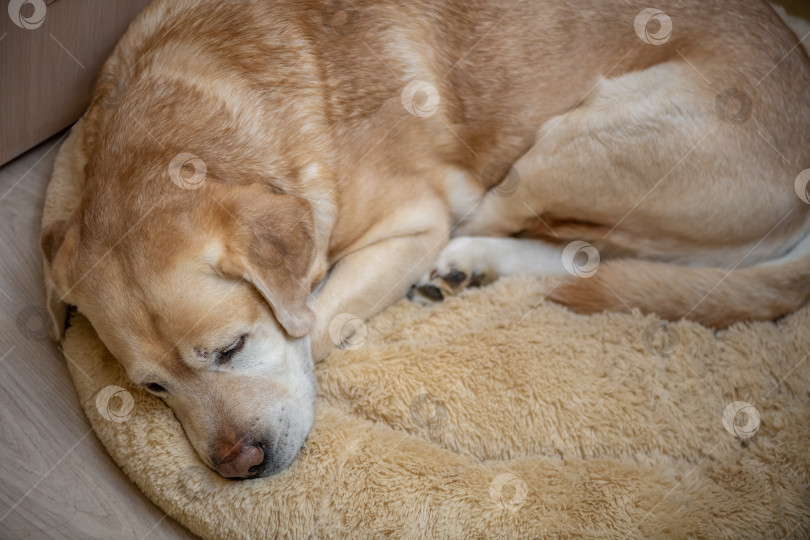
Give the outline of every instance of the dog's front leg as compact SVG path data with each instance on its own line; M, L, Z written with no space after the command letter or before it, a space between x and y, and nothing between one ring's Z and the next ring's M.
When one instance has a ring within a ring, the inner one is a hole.
M431 218L432 224L416 232L409 231L402 233L395 231L387 238L364 247L343 257L335 264L323 286L314 296L310 303L317 316L315 328L311 335L311 345L313 360L317 363L330 353L341 341L330 335L330 325L335 318L343 314L348 314L364 320L381 311L404 296L414 282L434 265L439 253L447 242L449 226L446 219L436 219L435 215Z

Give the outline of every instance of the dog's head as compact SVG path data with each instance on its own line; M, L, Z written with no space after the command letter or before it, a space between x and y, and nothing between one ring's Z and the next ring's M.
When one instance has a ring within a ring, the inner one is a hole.
M274 191L259 183L228 185L209 180L196 190L158 189L148 182L128 191L93 188L70 218L50 225L43 231L41 243L45 261L49 308L53 319L53 333L58 339L64 327L65 304L73 304L88 317L104 344L123 365L132 381L164 400L172 408L201 459L224 476L237 478L269 475L286 467L295 458L307 435L313 421L315 390L308 336L316 319L306 303L313 283L314 226L310 205L304 199ZM164 172L149 182L169 182Z

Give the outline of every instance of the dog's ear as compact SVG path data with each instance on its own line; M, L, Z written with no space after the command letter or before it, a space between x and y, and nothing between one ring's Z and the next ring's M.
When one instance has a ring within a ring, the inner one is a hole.
M246 186L229 186L225 188L232 192L226 199L231 203L223 207L232 226L224 228L231 233L223 240L226 248L219 267L226 274L237 275L251 283L270 305L278 321L292 337L302 337L310 333L315 322L315 314L306 304L311 291L310 271L313 263L315 246L313 217L310 204L304 199L291 195L277 194L257 183Z
M65 218L54 222L45 227L41 234L40 244L44 260L44 272L46 287L46 302L51 321L49 334L54 341L60 341L64 335L68 309L68 305L63 300L58 288L64 284L66 272L76 248L76 236Z

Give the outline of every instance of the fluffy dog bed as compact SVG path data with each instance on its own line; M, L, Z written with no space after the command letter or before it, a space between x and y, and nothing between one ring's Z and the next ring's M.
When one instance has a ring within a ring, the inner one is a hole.
M720 333L689 322L666 325L649 316L612 314L579 316L543 299L538 280L511 278L429 307L402 301L361 327L352 341L317 366L319 397L315 425L300 455L289 469L276 477L236 482L222 479L200 462L171 411L159 400L131 384L84 317L74 313L62 344L80 400L97 434L117 463L154 502L192 531L206 538L333 537L607 537L810 538L810 307L775 322L740 324ZM60 151L45 207L44 223L65 216L79 199L81 162L73 136Z

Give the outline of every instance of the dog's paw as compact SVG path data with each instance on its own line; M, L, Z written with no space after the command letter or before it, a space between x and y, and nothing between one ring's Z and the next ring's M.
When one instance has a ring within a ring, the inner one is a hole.
M447 296L455 295L464 289L470 287L479 287L490 283L496 280L498 276L490 259L491 255L486 247L485 239L472 237L459 237L450 241L440 254L433 268L428 272L415 284L411 288L408 294L409 299L424 303L430 303L443 300Z

